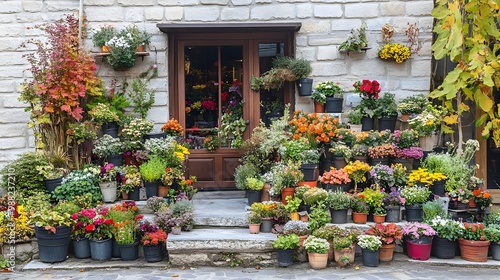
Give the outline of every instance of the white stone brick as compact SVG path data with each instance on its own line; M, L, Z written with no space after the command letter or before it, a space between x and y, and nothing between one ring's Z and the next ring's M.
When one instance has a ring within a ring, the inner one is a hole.
M0 111L0 123L26 123L29 119L29 113L23 111L25 110L21 109L3 109L1 110Z
M131 22L144 22L144 12L143 8L134 8L130 7L125 9L125 21L130 23Z
M385 72L384 66L378 58L373 60L361 60L354 63L351 60L350 74L355 75L359 77L363 77L363 79L374 79L373 76L376 75L383 75ZM354 53L350 53L350 57L354 57L358 54ZM359 57L366 57L361 53ZM373 78L367 78L371 76Z
M317 63L312 63L313 69L312 77L313 76L322 76L327 77L343 75L347 74L347 66L345 63L329 62L315 62Z
M10 138L0 138L0 150L14 149L17 148L25 148L26 146L26 137L14 137Z
M272 0L255 0L255 3L258 4L263 4L272 3Z
M389 92L397 94L400 90L398 90L400 86L400 78L390 78L387 76L386 76L381 79L377 77L373 77L373 75L371 79L378 79L379 83L380 81L381 91L384 92Z
M10 93L15 92L17 83L15 80L9 79L3 79L1 80L0 81L0 92L5 93Z
M26 130L29 126L26 124L0 124L0 137L15 137L26 136Z
M1 24L0 27L0 37L21 37L25 28L24 25L20 24Z
M24 39L22 38L0 38L0 51L16 51L16 50L24 41Z
M168 96L166 92L164 91L157 91L155 95L155 99L154 106L164 106L168 105Z
M154 0L139 0L141 1L133 0L117 0L118 3L121 4L126 7L127 6L152 6L156 3L155 2Z
M411 78L413 79L408 79L404 81L401 85L402 90L408 90L425 91L429 91L430 87L430 79L428 78Z
M48 15L41 13L21 13L16 15L16 19L18 23L33 23L37 22L38 23L44 22L49 19Z
M410 75L410 62L406 61L402 63L396 63L395 61L391 60L382 60L383 61L386 67L387 71L387 75L390 77L409 77Z
M167 21L180 20L183 18L184 14L184 8L180 7L168 7L166 8L165 9L165 18Z
M250 15L250 9L247 7L239 7L235 8L223 7L221 11L221 20L226 21L234 20L239 21L237 20L241 21L248 20Z
M4 2L2 4L4 5L0 5L0 14L21 13L19 12L22 12L22 1L9 1L8 4Z
M201 21L206 22L215 21L219 19L219 7L188 7L184 9L184 17L186 21Z
M0 23L10 23L15 21L15 15L9 14L0 14Z
M331 21L331 30L334 31L349 31L353 29L356 29L360 27L363 21L360 19L336 19Z
M92 22L119 22L123 21L124 17L124 8L120 7L108 7L107 6L105 14L102 10L102 7L87 7L85 8L85 12L87 19L87 21Z
M228 5L229 1L230 0L201 0L201 4L206 5Z
M315 5L314 8L314 16L318 18L339 18L341 17L343 13L341 5L331 4L324 4L320 5Z
M301 3L308 2L308 0L277 0L278 3Z
M157 124L163 124L167 121L169 117L168 108L164 106L162 107L153 106L148 112L148 114L147 119L152 121Z
M252 0L231 0L232 4L236 6L240 6L249 5L252 3Z
M376 3L361 3L357 4L347 4L344 6L345 12L344 17L347 18L370 18L377 17L379 12L378 9L378 4Z
M296 7L296 14L297 18L308 18L312 17L313 11L313 5L309 3L305 4L297 4Z
M157 2L159 5L166 6L192 6L197 5L199 4L199 0L157 0Z
M292 5L267 5L263 6L254 6L251 10L251 19L256 20L267 20L286 19L290 19L294 18L295 12L295 7Z
M79 1L60 1L56 0L50 1L45 0L46 9L51 12L76 12L79 10ZM63 14L56 16L55 20L56 19L60 19L65 14L63 13Z
M84 5L87 6L110 6L114 4L115 2L115 0L85 0Z
M319 46L317 49L317 60L320 61L331 60L335 60L339 58L339 52L337 48L337 46L329 45L331 46Z
M304 48L298 48L296 51L296 57L301 58L303 58L309 61L315 61L316 53L316 48L314 47L306 47Z
M317 35L309 36L308 38L308 42L310 46L322 46L326 45L339 44L344 41L346 37L339 37L336 35L330 34L328 35Z
M430 72L431 72L431 60L429 59L421 60L413 59L409 59L411 60L407 61L411 63L411 76L414 77L428 77Z
M0 66L5 65L25 65L27 64L27 60L26 59L22 57L22 53L16 52L0 52Z
M147 22L148 21L159 21L163 20L164 13L164 9L163 8L155 7L153 8L145 8L144 12L144 16Z
M0 160L2 165L4 166L16 159L22 154L29 151L34 151L30 149L13 149L11 150L1 150L0 153Z
M23 78L23 72L26 68L26 66L4 66L6 67L2 67L2 71L0 73L0 78Z
M23 10L26 12L39 12L42 10L43 6L43 2L41 1L23 1L22 4Z
M330 21L328 20L314 20L310 20L304 21L303 20L301 30L300 28L299 33L326 33L330 31Z
M19 94L3 94L1 95L0 96L0 100L3 100L3 107L6 108L25 108L28 106L27 104L23 102L18 100L19 96Z
M300 47L304 47L307 46L307 39L308 39L306 35L304 34L298 34L295 41L296 45L296 46Z
M411 1L406 3L406 14L409 16L430 16L433 8L433 3L430 1Z
M397 2L393 1L392 2L384 3L380 3L380 15L383 16L403 16L405 13L405 4L401 2Z

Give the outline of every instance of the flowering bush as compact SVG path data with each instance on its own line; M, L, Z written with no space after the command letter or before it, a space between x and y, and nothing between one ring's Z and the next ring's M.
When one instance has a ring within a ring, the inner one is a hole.
M417 222L409 222L403 226L402 231L406 238L413 239L418 239L421 237L432 237L432 236L436 235L436 231L433 228L426 224Z
M113 231L114 222L113 219L105 218L108 212L108 208L94 208L92 209L82 209L79 215L86 217L80 219L87 220L84 218L87 218L88 223L85 226L85 237L94 240L102 240L113 237L112 231ZM81 218L77 216L78 220Z
M418 183L422 184L428 187L434 184L434 182L444 180L447 178L445 174L441 173L429 173L427 168L419 168L416 170L412 170L408 177L408 185L411 186L415 185Z
M123 150L123 146L122 143L119 138L114 138L108 134L104 134L102 137L97 139L92 150L92 152L101 158L105 158L108 156L113 155L117 155L122 154Z
M487 207L492 203L492 199L491 195L488 190L477 189L472 191L474 198L474 200L478 206L482 209L486 208Z
M112 25L104 24L106 25L102 25L97 29L93 29L92 32L93 32L92 41L95 47L98 47L105 46L108 41L114 36L116 31L114 27Z
M333 153L334 156L343 157L347 161L352 158L353 154L351 148L348 146L340 142L339 142L332 144L332 148L329 149L329 151Z
M357 160L353 162L349 162L344 168L344 170L348 173L350 178L355 181L355 191L357 188L357 184L366 181L366 177L365 174L371 169L369 165L367 163Z
M99 103L87 113L98 123L100 124L112 122L116 122L120 119L119 118L118 114L110 108L107 104L103 103Z
M416 146L419 146L419 141L418 134L415 130L409 129L401 131L402 130L395 130L390 136L388 141L394 144L397 148L401 149L408 148Z
M371 158L387 158L396 156L395 149L393 145L391 144L384 144L380 145L368 148L368 156Z
M349 174L342 169L334 169L336 168L331 167L330 171L324 172L322 176L321 177L321 183L328 184L337 185L350 183L351 179L349 178Z
M330 245L326 239L316 237L312 235L311 235L304 241L303 245L305 249L306 249L308 253L314 253L325 254L329 251Z
M410 48L401 44L397 43L387 43L379 50L378 54L379 58L387 60L388 59L394 59L397 63L401 63L410 58L411 56L411 52Z
M192 199L194 195L195 194L196 194L198 190L194 185L197 181L197 177L192 175L193 176L188 176L190 177L186 179L182 179L179 183L179 191L185 193L185 195L189 198L187 199Z
M139 225L139 229L142 234L141 243L142 245L147 246L154 246L156 245L165 243L168 237L168 234L164 231L163 230L158 228L157 224L153 222L145 221L146 222L141 222Z
M171 136L178 136L182 134L183 128L175 118L171 118L173 119L169 119L166 124L163 125L161 129L166 135Z
M409 147L411 148L396 149L396 158L403 159L413 159L418 160L422 158L423 156L423 152L422 148L418 147Z
M99 169L101 169L100 171L99 178L98 176L100 182L111 182L116 181L118 172L118 168L111 163L108 163L106 164Z
M447 195L450 199L451 200L460 202L466 204L468 203L470 199L474 197L473 193L469 190L465 188L461 188L459 189L453 190L447 193Z
M7 244L11 238L11 234L15 233L15 240L29 240L30 237L34 235L34 228L28 224L28 212L25 210L23 205L18 205L14 206L14 212L11 216L8 211L8 199L6 194L2 198L5 203L5 207L0 207L6 211L0 211L0 243Z
M370 173L371 177L374 182L382 187L392 187L395 183L393 174L394 172L393 168L379 163L371 168Z
M391 187L391 189L383 199L383 201L382 201L384 206L398 206L403 205L405 204L405 200L400 194L396 187Z
M415 95L409 96L400 101L398 105L398 110L403 114L420 114L428 104L429 103L428 99L425 95L421 94L417 95Z
M331 118L328 114L324 114L320 115L313 113L308 114L301 111L295 111L293 116L289 123L291 130L294 134L292 139L299 139L300 137L304 137L308 139L310 143L315 143L319 142L328 143L336 136L337 128L338 118Z
M380 237L373 235L363 234L358 237L358 244L362 249L373 250L379 250L382 244Z
M299 236L301 236L308 235L310 232L308 227L308 223L298 220L290 220L284 225L283 229L283 233L284 235L295 234Z
M269 201L263 201L265 202L257 203L253 203L250 209L252 213L253 212L254 212L263 218L272 218L276 216L276 211L280 206L281 202Z
M271 182L272 186L272 189L275 194L280 194L283 188L297 187L299 183L303 180L303 174L300 170L300 165L296 162L289 161L285 163L284 162L280 162L276 164L272 167L274 175Z
M342 94L344 91L340 86L339 82L335 83L330 81L325 81L327 82L322 82L318 84L315 88L315 91L319 92L323 94L327 97L342 97Z
M145 119L134 119L129 122L124 124L124 125L121 131L121 135L125 140L134 141L142 141L144 135L151 131L153 127L153 122L149 121Z
M162 176L161 181L164 186L170 186L175 182L173 181L177 181L179 182L184 179L184 173L182 169L183 168L175 167L166 167L165 172Z
M314 205L325 200L328 196L328 192L326 190L319 188L311 188L306 191L303 194L302 198L305 204L308 205Z
M486 239L486 238L484 230L485 228L483 224L475 223L469 223L465 222L463 226L464 226L464 230L462 235L460 237L466 240L483 241L487 240Z
M217 103L213 100L210 98L209 98L202 101L201 102L201 108L203 112L214 111L217 109Z
M376 80L371 81L369 80L361 80L363 81L358 81L353 84L354 90L362 95L362 97L374 99L377 99L379 94L381 90L380 85Z
M351 208L352 208L353 212L357 213L361 213L368 214L370 210L370 208L364 200L364 197L360 194L353 196Z
M430 191L427 187L411 186L405 186L407 187L403 187L399 190L401 197L405 199L405 201L406 205L414 205L423 203L427 201L431 192Z
M450 219L446 219L438 216L430 221L429 225L436 231L436 235L442 238L448 239L448 240L452 241L462 236L465 228L463 223Z
M418 132L419 136L428 136L434 134L440 128L443 117L447 114L447 109L439 106L427 106L422 113L419 114L415 117L409 120L410 127Z
M396 242L396 240L401 240L403 236L403 234L402 230L399 226L394 223L390 223L388 224L376 224L372 226L366 231L365 230L365 234L372 235L379 237L383 245L384 244L392 244Z
M134 166L135 165L131 165L129 166L125 166L121 168L120 173L121 173L123 177L121 185L120 190L125 192L128 193L133 190L137 187L141 185L141 178L140 173L138 167Z
M110 66L115 69L127 68L135 65L136 58L136 54L138 46L144 44L148 44L151 36L145 31L141 32L136 26L129 26L124 29L120 31L115 33L113 37L106 42L106 45L109 49L110 55L106 58Z
M371 208L377 208L382 206L382 201L386 194L378 188L365 188L359 195L359 197L365 201Z

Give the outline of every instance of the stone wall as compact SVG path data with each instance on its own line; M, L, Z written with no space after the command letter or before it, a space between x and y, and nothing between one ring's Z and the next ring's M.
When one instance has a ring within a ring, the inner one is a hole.
M413 93L428 93L430 84L432 22L431 11L434 1L382 0L141 0L83 0L87 27L92 28L107 23L120 27L133 23L153 34L149 55L143 61L139 58L135 67L127 71L114 72L103 60L97 59L98 73L106 82L115 77L132 78L155 63L158 65L159 77L151 82L150 86L157 89L155 105L147 116L156 122L156 129L168 118L167 63L166 51L168 37L156 28L156 23L163 22L293 22L302 22L302 27L296 38L296 55L312 61L314 84L327 80L339 81L345 88L350 88L354 81L362 79L377 79L381 84L382 90L396 93L398 100ZM18 101L19 85L29 74L22 71L27 67L27 63L21 56L33 49L20 49L19 45L27 39L41 36L40 32L27 28L37 24L61 18L65 13L78 13L79 3L75 0L36 0L30 1L11 0L3 2L0 8L0 168L21 152L33 149L34 143L31 132L26 125L28 114L23 111L24 105ZM377 49L382 43L380 29L386 23L391 23L399 32L394 37L394 41L405 43L406 37L403 31L409 23L417 22L423 47L419 55L401 64L377 59ZM364 20L368 26L369 50L365 53L338 53L337 46L348 37L351 28L358 28ZM297 109L312 110L311 98L297 96ZM84 45L90 50L96 51L88 35Z

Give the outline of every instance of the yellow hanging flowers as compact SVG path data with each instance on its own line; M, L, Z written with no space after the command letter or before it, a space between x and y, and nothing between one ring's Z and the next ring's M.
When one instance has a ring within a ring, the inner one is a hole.
M383 48L378 52L378 56L382 59L394 59L397 63L401 63L410 58L411 56L411 51L409 47L403 45L398 43L392 43L394 44L387 43L389 44L385 44Z

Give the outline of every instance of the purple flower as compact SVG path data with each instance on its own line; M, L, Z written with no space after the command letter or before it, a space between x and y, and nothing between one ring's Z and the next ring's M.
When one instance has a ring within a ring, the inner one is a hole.
M396 154L397 158L412 158L417 160L423 157L423 152L422 148L418 147L409 147L411 148L398 149L396 150Z

